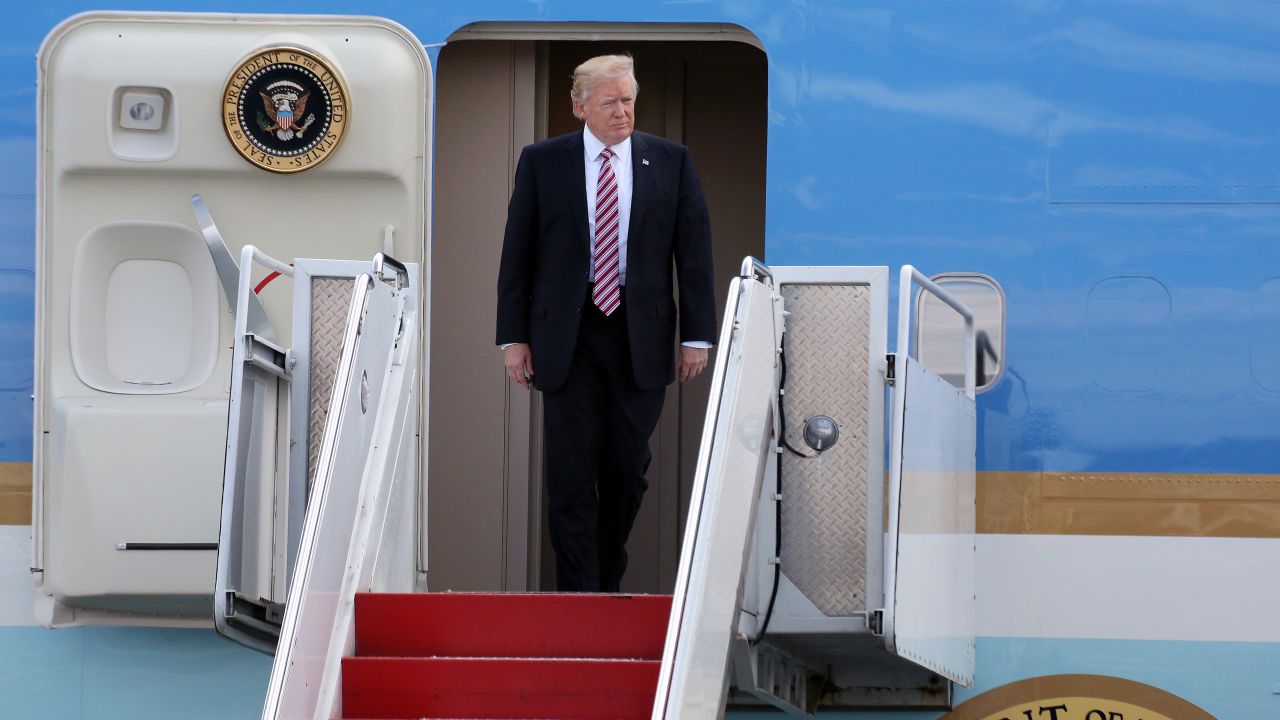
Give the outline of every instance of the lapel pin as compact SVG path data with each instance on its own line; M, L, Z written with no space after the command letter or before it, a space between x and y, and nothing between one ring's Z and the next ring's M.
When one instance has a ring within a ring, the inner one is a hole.
M649 159L643 159L642 157L642 164L646 166L647 166L650 164L648 160Z

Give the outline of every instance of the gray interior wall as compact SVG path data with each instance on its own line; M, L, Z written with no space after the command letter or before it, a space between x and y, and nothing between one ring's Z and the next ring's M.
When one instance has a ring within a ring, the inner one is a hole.
M512 150L534 140L533 42L492 41L451 44L440 53L437 87L435 177L442 180L434 190L430 320L431 341L428 457L428 587L433 590L491 590L524 589L523 577L511 583L509 545L514 543L520 568L526 560L523 538L510 538L508 525L528 526L513 515L523 504L509 492L512 473L519 477L518 490L527 490L529 394L506 383L501 352L494 347L495 287L504 224L516 157ZM511 444L508 431L513 416L524 437Z

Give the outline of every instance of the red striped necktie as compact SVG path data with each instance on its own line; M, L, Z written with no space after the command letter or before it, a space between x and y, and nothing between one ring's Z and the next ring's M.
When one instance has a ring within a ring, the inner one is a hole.
M620 243L619 226L620 218L617 182L610 160L614 152L606 148L601 152L602 162L597 183L595 221L595 238L593 258L594 278L593 302L607 317L620 306Z

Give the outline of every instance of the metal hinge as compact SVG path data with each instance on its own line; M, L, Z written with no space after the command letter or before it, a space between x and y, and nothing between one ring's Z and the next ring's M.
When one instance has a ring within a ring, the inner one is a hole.
M269 622L277 624L282 624L285 611L285 603L267 603L265 607L265 619Z
M884 631L883 626L883 609L878 609L870 613L867 619L868 626L874 636L882 636Z

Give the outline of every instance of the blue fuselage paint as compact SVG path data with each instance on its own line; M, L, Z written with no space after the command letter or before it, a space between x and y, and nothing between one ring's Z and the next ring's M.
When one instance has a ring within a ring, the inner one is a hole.
M483 21L722 22L739 24L759 37L769 57L766 259L774 264L916 264L927 273L958 270L982 271L1000 280L1008 299L1007 374L1001 386L983 396L979 470L1262 473L1280 467L1280 353L1277 222L1280 218L1279 56L1273 42L1280 10L1264 5L1237 9L1208 2L1174 3L1155 18L1142 4L1032 3L642 2L613 6L566 0L557 2L349 3L302 2L289 12L381 14L405 25L426 43L438 43L466 24ZM45 34L70 14L93 9L89 3L55 2L10 17L0 33L0 156L7 170L0 182L0 324L0 461L29 461L35 126L34 54ZM1089 313L1091 291L1116 278L1149 278L1168 290L1168 315L1110 326ZM133 3L132 10L260 12L257 2ZM1114 382L1132 372L1145 377L1141 383Z

